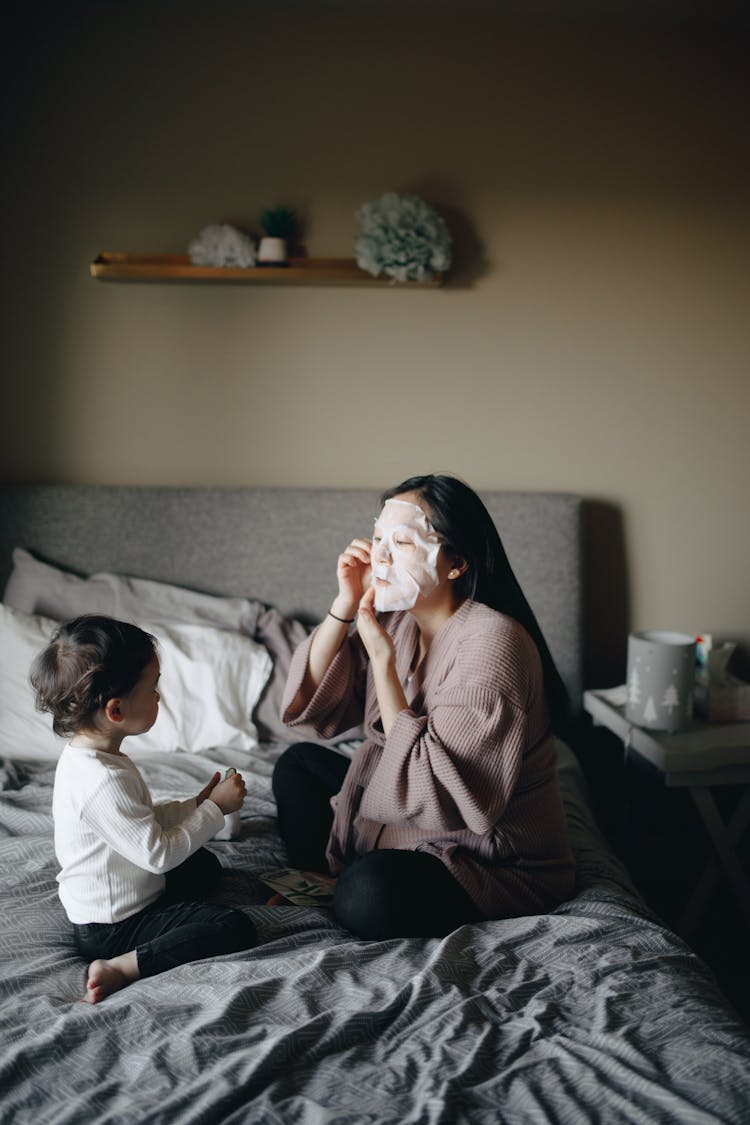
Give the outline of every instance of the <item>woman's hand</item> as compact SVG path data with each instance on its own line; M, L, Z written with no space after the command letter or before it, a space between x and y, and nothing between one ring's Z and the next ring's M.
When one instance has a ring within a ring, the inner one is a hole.
M293 718L298 717L309 703L346 638L350 623L355 619L358 606L371 578L370 556L371 540L357 538L339 555L337 563L338 592L327 614L315 631L309 652L307 667L298 693L287 709L286 716Z
M343 617L353 617L361 600L371 581L371 540L358 538L353 540L337 559L337 576L339 591L333 607L334 611Z
M375 588L369 587L360 600L357 615L357 630L373 666L386 666L392 663L395 667L395 652L393 642L389 634L384 630L379 621L374 610Z
M409 707L396 670L395 650L392 639L380 624L374 611L375 590L371 587L365 593L360 602L357 619L357 628L358 634L370 658L375 689L384 732L387 736L399 713Z

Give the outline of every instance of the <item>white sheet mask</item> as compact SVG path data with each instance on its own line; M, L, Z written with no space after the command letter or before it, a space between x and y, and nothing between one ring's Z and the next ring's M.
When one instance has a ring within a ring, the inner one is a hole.
M371 556L372 572L372 583L375 588L375 609L380 612L412 609L420 595L426 596L438 586L436 563L440 547L440 542L425 513L418 505L392 498L386 502L376 522ZM376 579L384 581L387 585L376 584Z

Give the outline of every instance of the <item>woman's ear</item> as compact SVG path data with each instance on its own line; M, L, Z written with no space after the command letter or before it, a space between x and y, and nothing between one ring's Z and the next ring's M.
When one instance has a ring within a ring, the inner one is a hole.
M448 573L448 578L452 580L458 579L465 574L468 568L468 563L464 560L459 558L455 558L451 567Z
M109 721L117 724L123 721L124 717L121 706L121 699L117 698L112 698L106 704L104 710L106 716Z

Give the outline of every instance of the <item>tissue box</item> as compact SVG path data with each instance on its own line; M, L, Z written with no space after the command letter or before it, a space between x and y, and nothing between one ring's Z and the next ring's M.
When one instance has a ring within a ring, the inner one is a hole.
M750 721L750 684L729 672L728 666L737 645L730 643L724 643L714 648L710 636L705 634L697 638L696 659L696 678L694 696L695 713L708 721Z

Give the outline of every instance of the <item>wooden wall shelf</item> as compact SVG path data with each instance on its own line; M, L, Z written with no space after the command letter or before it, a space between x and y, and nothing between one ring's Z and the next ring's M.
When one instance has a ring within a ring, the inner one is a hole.
M287 267L221 268L194 266L187 255L144 255L102 251L90 265L91 276L101 280L161 282L228 282L245 284L371 286L398 288L436 288L443 284L443 274L435 274L429 281L421 282L412 281L400 283L386 277L374 277L357 266L353 258L291 258Z

